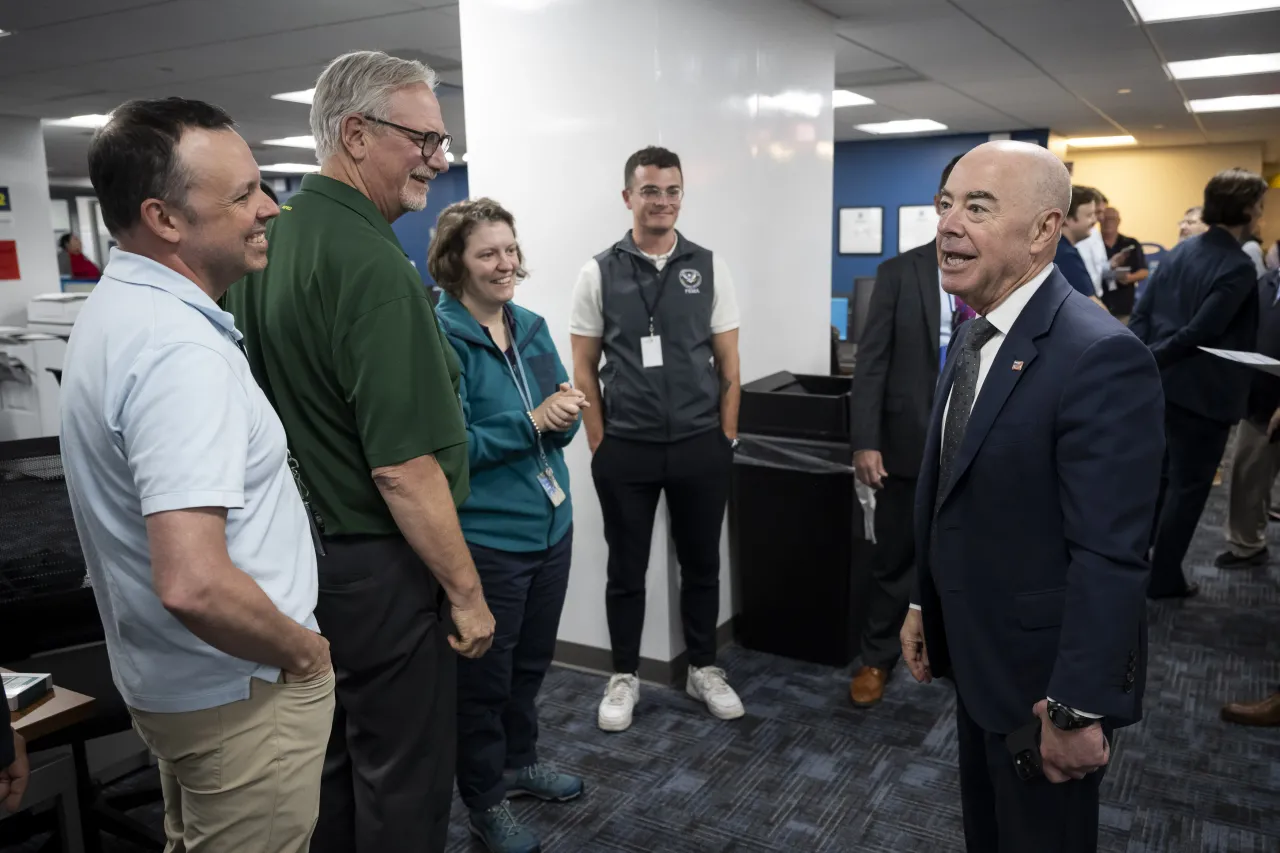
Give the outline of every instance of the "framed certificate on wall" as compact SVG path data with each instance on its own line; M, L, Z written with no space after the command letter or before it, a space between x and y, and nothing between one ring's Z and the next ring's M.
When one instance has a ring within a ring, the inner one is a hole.
M939 217L935 208L931 203L927 205L903 205L898 207L898 252L901 253L926 244L935 239Z
M878 206L871 207L845 207L839 209L839 255L883 255L883 208Z

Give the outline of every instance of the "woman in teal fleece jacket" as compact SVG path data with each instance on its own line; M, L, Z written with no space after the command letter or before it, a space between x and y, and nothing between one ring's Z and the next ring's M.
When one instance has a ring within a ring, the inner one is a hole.
M582 779L557 771L536 757L537 715L534 701L553 655L567 585L572 545L572 508L563 450L579 429L583 395L572 388L543 318L511 303L517 282L526 276L511 214L489 198L453 204L441 213L428 256L429 272L444 291L436 310L439 320L462 365L460 397L468 432L471 493L457 513L497 625L493 645L484 658L458 660L458 727L457 780L460 793L470 812L470 830L494 853L524 853L539 849L537 839L510 813L507 798L524 794L559 803L578 797L583 789Z

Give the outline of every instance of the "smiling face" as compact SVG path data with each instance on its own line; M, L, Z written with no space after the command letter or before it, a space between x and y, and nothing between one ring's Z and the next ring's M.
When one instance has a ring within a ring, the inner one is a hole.
M467 276L463 284L463 300L484 308L501 305L513 300L517 278L516 274L520 266L520 250L512 228L505 222L477 222L468 236L461 259Z
M1063 231L1073 245L1087 239L1094 226L1098 220L1095 202L1086 202L1078 205L1074 216L1067 216L1063 226Z
M380 209L390 212L393 220L406 212L423 210L426 205L429 181L448 169L445 153L438 149L425 161L422 156L422 139L395 128L370 123L371 134L367 146L367 158L361 167L371 198ZM391 96L386 121L424 133L433 132L443 136L446 132L438 100L427 84L417 83L398 90Z
M179 233L178 252L186 264L211 286L224 288L248 273L263 269L267 263L266 223L281 211L261 189L259 171L247 143L233 130L190 129L184 132L175 153L178 165L188 179L184 205L174 212L173 222Z
M629 187L623 191L624 201L633 214L633 224L636 229L657 235L665 234L674 229L682 206L683 182L681 169L675 167L661 168L652 165L637 167L632 175Z
M1045 161L1054 155L1033 146L1016 143L985 143L962 158L949 176L938 202L937 252L943 290L958 296L980 314L985 314L1017 287L1029 280L1051 259L1058 240L1063 205L1051 206L1046 202L1063 197L1063 185L1069 193L1069 176L1059 160Z

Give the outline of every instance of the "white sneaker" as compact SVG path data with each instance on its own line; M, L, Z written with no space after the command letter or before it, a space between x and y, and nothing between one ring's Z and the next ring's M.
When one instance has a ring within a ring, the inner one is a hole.
M598 712L598 725L601 730L608 732L624 732L632 725L633 711L640 695L639 682L636 675L618 673L611 676Z
M698 668L690 666L688 671L687 692L692 698L705 702L711 714L719 719L726 720L736 719L744 716L745 710L740 697L727 683L724 670L717 667Z

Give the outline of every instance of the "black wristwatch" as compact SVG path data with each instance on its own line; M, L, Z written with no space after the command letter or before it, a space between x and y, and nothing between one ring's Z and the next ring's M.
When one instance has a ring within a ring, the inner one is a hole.
M1053 700L1047 700L1047 712L1050 720L1059 730L1070 731L1079 730L1100 722L1099 719L1082 715L1062 704Z

